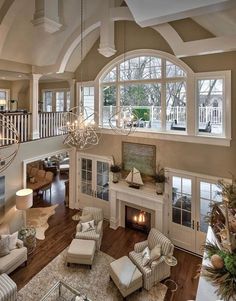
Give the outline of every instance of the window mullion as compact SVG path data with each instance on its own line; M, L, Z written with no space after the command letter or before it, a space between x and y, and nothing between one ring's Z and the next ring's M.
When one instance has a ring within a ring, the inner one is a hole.
M120 90L120 65L117 65L117 69L116 84L116 111L117 113L120 112L121 101L120 98L120 93L121 95ZM118 118L116 122L117 124L115 125L120 126L120 117L121 119L120 113L117 116Z
M165 131L166 129L166 80L165 82L166 74L166 60L164 59L162 59L162 65L161 72L162 76L161 89L161 125L162 131Z

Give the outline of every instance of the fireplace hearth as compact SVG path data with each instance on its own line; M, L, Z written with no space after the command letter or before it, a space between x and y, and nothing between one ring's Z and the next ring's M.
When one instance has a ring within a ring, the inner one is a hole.
M151 213L147 212L144 210L142 210L127 206L125 206L125 227L140 231L148 234L151 228Z

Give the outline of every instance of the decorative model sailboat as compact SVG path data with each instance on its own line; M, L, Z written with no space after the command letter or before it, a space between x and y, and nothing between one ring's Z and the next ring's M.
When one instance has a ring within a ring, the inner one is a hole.
M130 185L128 186L134 188L139 189L140 187L140 186L144 185L142 179L140 172L135 167L134 166L128 175L125 180L126 180L126 182Z

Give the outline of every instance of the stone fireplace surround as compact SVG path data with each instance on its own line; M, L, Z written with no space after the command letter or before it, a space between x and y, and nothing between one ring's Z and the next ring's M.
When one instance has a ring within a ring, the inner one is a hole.
M151 226L156 228L163 233L166 234L167 230L167 225L163 222L168 219L164 217L168 216L167 215L167 201L165 196L156 194L155 184L146 184L138 189L130 188L125 181L121 181L115 184L111 183L110 186L110 226L112 229L116 229L120 226L125 227L125 205L136 208L144 210L151 213Z

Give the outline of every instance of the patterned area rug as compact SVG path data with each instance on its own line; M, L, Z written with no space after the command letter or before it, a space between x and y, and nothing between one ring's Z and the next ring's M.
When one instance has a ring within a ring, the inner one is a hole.
M78 290L92 301L119 301L123 300L118 290L114 284L109 278L109 265L114 259L108 255L100 251L97 252L95 256L93 266L91 270L87 266L72 265L67 268L65 261L67 249L66 249L53 260L33 278L29 282L28 284L19 291L17 301L36 301L41 299L45 294L57 281L61 280ZM144 289L140 292L138 291L127 297L127 301L163 301L167 290L166 286L160 283L148 292ZM57 299L48 299L52 301Z
M27 225L30 226L34 227L36 230L36 238L40 240L44 240L45 238L45 232L48 228L49 226L48 221L49 217L55 214L55 210L58 205L52 205L54 206L47 207L35 208L31 208L26 211L27 215L26 219L27 221Z

